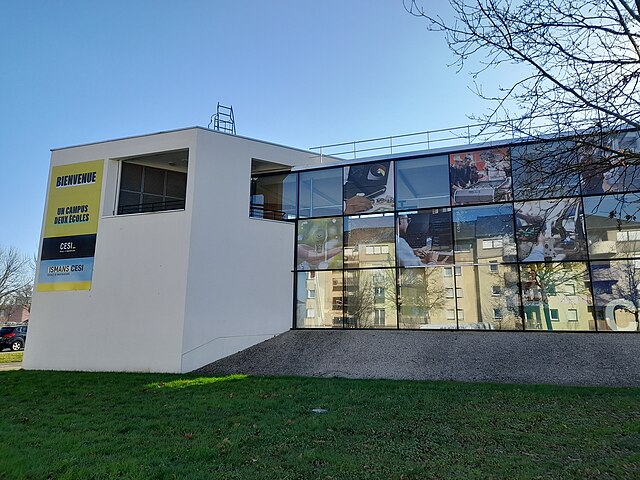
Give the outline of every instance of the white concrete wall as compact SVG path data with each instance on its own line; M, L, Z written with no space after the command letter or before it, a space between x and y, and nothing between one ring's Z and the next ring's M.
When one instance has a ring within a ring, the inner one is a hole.
M35 292L23 365L27 369L180 372L180 365L188 253L192 178L189 174L187 188L187 207L185 211L118 216L110 215L111 209L101 208L103 214L99 220L92 287L91 291ZM109 159L189 147L191 156L196 157L196 130L186 130L53 151L51 166L101 159L105 159L102 206L113 204L114 186L106 183L118 177L110 170L118 165Z
M294 226L288 223L249 219L250 174L252 158L288 165L302 165L317 161L310 159L309 153L236 137L217 134L206 131L198 131L198 161L194 171L194 197L186 303L186 319L183 342L182 372L187 372L290 329L292 325L293 299L293 266Z
M187 372L290 329L292 323L292 297L294 229L292 224L249 218L251 158L289 165L304 165L318 162L309 153L239 137L221 134L202 129L189 129L57 150L52 153L51 166L103 159L105 164L92 286L91 291L35 292L23 367L29 369ZM186 211L137 214L114 216L119 163L116 159L189 147Z

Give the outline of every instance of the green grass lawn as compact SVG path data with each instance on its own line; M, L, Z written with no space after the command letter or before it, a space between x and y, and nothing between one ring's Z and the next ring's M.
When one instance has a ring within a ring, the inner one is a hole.
M17 363L22 362L23 358L23 352L2 352L4 353L0 353L0 363Z
M577 388L398 381L288 378L229 377L225 378L148 374L114 374L12 371L0 373L0 479L32 479L445 479L527 478L640 479L640 389ZM312 413L315 407L326 409L327 413Z

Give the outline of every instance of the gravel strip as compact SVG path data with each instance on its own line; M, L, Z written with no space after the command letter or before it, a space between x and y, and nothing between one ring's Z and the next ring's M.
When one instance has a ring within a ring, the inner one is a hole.
M435 380L449 380L472 382L606 386L640 386L640 334L619 333L595 334L589 333L507 332L377 331L293 330L198 369L195 373L215 375L238 373L265 376L290 376Z

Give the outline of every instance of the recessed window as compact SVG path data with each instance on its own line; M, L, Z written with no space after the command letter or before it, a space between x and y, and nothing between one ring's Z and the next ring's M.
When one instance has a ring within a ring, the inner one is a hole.
M487 249L502 248L503 246L503 241L502 237L497 239L491 239L483 240L482 243L482 247L483 249Z
M556 322L560 321L559 320L559 313L558 309L550 309L549 308L551 321Z
M311 299L312 299L316 298L316 290L309 290L307 291L308 295L308 298Z
M122 160L117 214L124 214L141 213L185 209L187 175L188 149L130 158Z
M374 312L374 326L384 326L385 324L385 310L383 309L375 309Z
M388 245L373 245L369 246L365 246L365 253L369 255L374 255L387 254L389 253L389 249Z
M578 313L577 309L568 309L567 312L567 320L570 322L577 322L578 320Z
M489 265L490 272L494 273L498 273L499 271L499 267L497 262L493 261L491 261Z
M499 296L502 294L502 290L501 286L497 285L493 285L492 288L492 296Z
M263 174L252 178L251 193L250 216L256 218L261 218L285 221L295 219L297 215L297 191L298 175L294 173Z

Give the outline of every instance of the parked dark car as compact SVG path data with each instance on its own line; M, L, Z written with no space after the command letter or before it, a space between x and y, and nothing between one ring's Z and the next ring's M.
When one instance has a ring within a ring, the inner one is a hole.
M16 325L14 326L6 326L0 327L0 352L6 348L9 348L13 351L19 351L24 349L27 333L28 325Z

